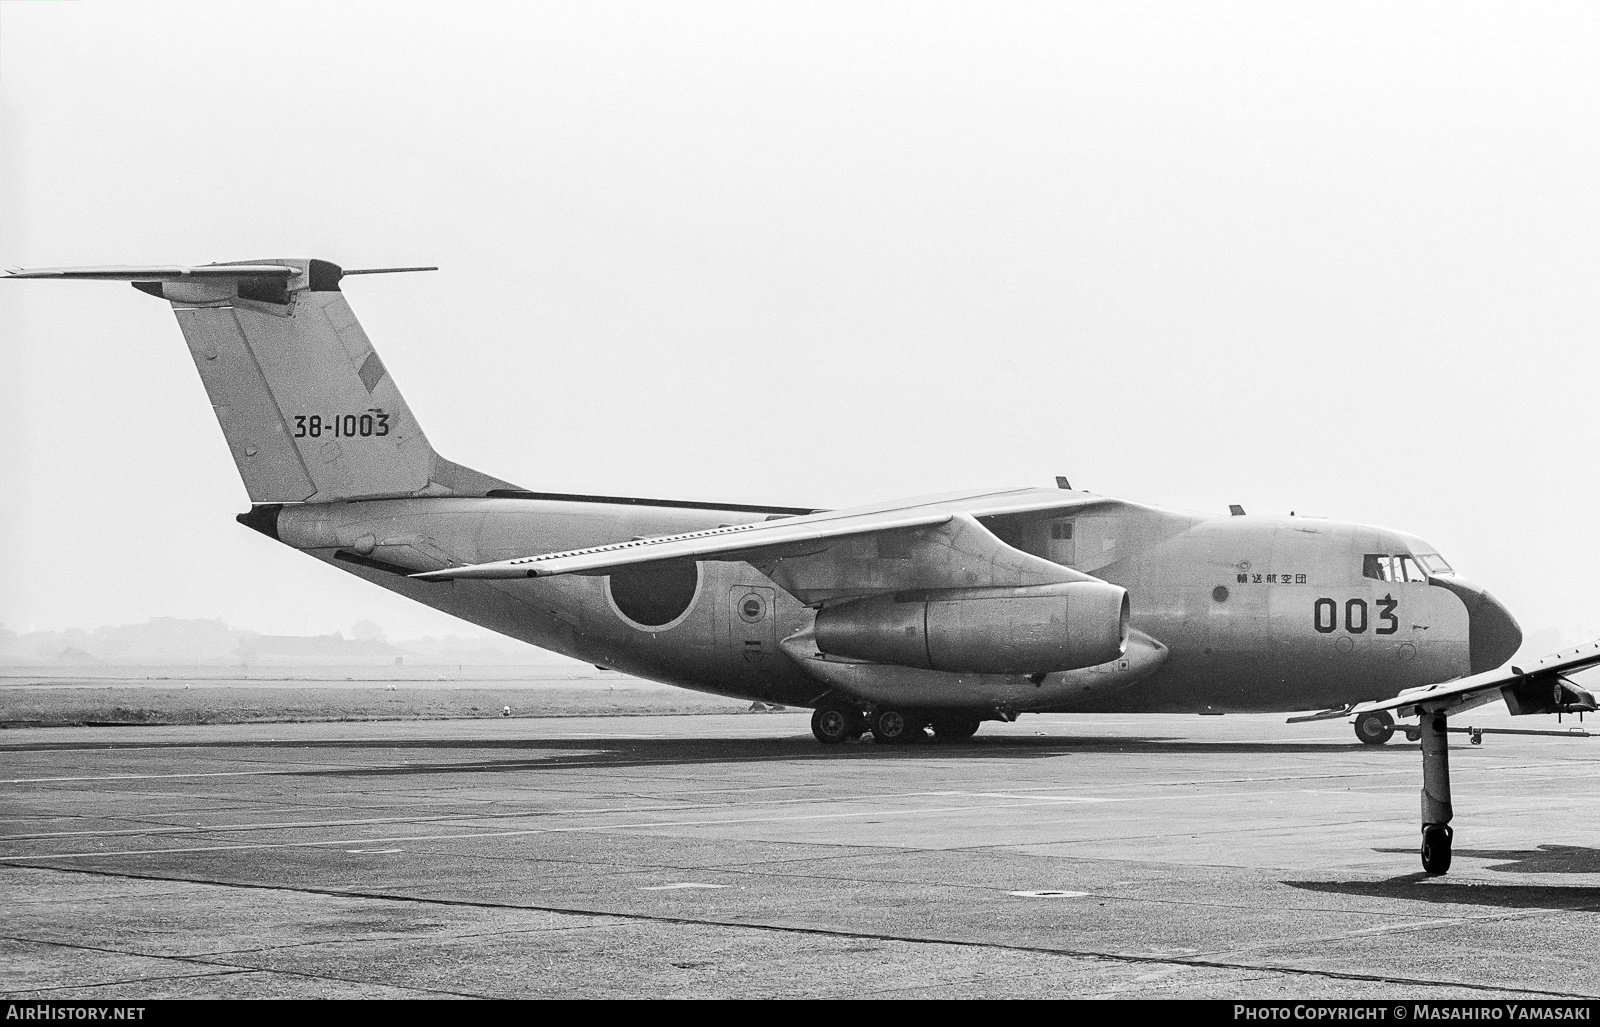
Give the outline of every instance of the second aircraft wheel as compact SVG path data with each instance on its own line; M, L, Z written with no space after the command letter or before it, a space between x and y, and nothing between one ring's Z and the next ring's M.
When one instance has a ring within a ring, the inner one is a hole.
M1394 735L1395 727L1392 717L1385 710L1361 714L1354 722L1355 733L1362 743L1372 745L1380 745L1385 743Z
M1449 826L1436 824L1423 827L1420 855L1424 871L1431 875L1441 875L1447 872L1451 864L1452 854L1451 847L1453 832Z
M872 732L876 741L885 744L906 744L921 739L923 725L919 720L906 712L894 709L884 709L877 712L872 722Z
M931 724L936 738L942 741L960 741L972 737L979 728L982 719L977 716L961 714L938 715L932 719Z

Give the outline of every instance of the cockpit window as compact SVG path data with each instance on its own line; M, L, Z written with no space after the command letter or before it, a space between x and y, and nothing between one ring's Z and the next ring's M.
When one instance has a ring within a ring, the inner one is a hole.
M1438 553L1424 553L1416 556L1416 560L1430 573L1437 574L1454 574L1453 570Z
M1426 582L1428 573L1418 562L1421 558L1414 558L1408 555L1366 554L1363 558L1363 576L1371 579L1394 582ZM1436 554L1429 554L1435 561L1449 569Z

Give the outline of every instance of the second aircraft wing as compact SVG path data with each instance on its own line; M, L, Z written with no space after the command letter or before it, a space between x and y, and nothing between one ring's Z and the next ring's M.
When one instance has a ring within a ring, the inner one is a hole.
M1361 713L1388 710L1455 713L1503 698L1513 715L1596 709L1595 699L1589 692L1570 681L1566 675L1600 665L1600 642L1594 642L1542 658L1526 668L1511 666L1447 682L1404 690L1392 699L1360 704L1351 711Z

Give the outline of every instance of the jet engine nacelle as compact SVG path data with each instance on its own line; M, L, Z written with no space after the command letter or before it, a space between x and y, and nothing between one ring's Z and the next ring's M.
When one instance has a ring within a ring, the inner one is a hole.
M824 608L816 617L814 635L817 649L826 655L942 671L1035 674L1072 670L1111 662L1122 656L1129 632L1129 602L1125 589L1100 581L1021 587L939 590L871 597Z

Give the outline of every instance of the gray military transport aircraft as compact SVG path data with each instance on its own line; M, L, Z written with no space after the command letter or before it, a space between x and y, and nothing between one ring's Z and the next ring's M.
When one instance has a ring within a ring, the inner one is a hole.
M1594 699L1564 675L1600 662L1600 645L1548 658L1529 672L1496 670L1521 645L1520 629L1502 604L1452 570L1432 545L1411 534L1313 517L1184 514L1060 487L954 493L834 510L534 492L452 462L436 454L340 291L344 276L419 268L347 270L321 260L272 260L207 265L16 270L8 278L118 280L171 303L253 505L239 522L341 570L481 626L609 669L740 699L812 708L816 740L833 745L870 733L878 744L970 737L983 721L1033 712L1244 713L1324 709L1304 720L1352 717L1361 742L1385 743L1396 728L1390 710L1419 720L1404 730L1424 748L1423 867L1442 874L1451 862L1446 718L1503 696L1514 714L1594 710Z

